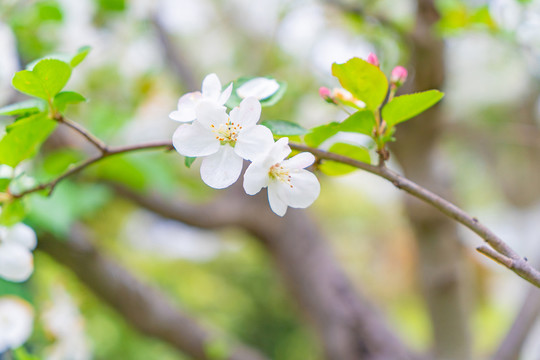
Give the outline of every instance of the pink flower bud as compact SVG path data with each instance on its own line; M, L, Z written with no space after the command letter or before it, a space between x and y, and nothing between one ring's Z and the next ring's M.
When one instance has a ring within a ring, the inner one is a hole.
M319 90L319 94L321 97L322 98L326 100L326 99L331 97L331 93L330 89L329 89L325 87L320 87Z
M397 66L392 70L391 75L391 83L397 85L395 86L400 86L406 81L408 74L407 70L403 67L401 66Z
M379 60L378 60L377 56L373 53L369 53L367 57L367 62L378 67L380 66Z

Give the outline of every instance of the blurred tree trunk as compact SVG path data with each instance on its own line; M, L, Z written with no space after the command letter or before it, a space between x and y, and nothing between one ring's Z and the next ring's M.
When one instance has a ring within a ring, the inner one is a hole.
M412 197L406 197L406 209L418 242L419 264L419 277L431 319L434 341L434 358L448 360L462 360L471 359L471 348L467 306L466 304L465 263L462 246L458 239L456 226L452 220ZM447 199L452 200L452 194L449 186L450 178L444 170L444 160L438 156L438 144L443 116L441 107L437 106L399 127L397 135L398 140L393 148L406 176ZM439 17L432 0L418 0L416 24L412 38L412 57L411 76L413 91L421 91L431 89L439 89L443 87L445 70L444 57L444 42L434 32L433 26Z

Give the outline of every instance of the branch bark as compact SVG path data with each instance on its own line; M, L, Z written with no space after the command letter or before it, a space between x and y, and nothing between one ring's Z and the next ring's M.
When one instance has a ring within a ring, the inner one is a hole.
M304 211L290 209L285 218L279 218L269 210L266 197L263 193L252 197L245 194L240 186L232 186L219 201L216 208L192 207L178 201L170 202L155 195L142 195L117 185L113 187L118 194L164 217L199 227L212 228L228 225L235 225L253 234L266 248L274 261L299 308L311 324L321 342L326 359L354 360L417 359L400 341L388 327L380 314L366 298L356 292L332 255L315 224ZM228 212L220 211L222 204L228 205Z
M204 328L194 319L183 313L173 305L160 293L155 289L142 283L135 278L126 270L98 251L87 238L86 234L80 229L75 229L71 235L69 241L56 239L51 236L44 236L40 238L39 249L70 269L87 286L98 296L118 312L141 333L165 341L180 351L197 360L212 360L205 352L209 345L219 337L216 333ZM265 360L266 358L258 352L244 345L235 345L230 351L229 360Z

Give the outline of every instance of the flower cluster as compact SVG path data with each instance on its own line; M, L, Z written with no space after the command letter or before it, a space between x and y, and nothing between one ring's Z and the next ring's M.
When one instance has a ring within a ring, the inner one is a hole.
M261 105L255 96L246 96L239 105L228 113L224 105L233 90L230 84L222 93L220 81L215 74L210 74L203 80L202 93L198 92L189 93L181 97L178 103L178 110L171 113L170 117L174 120L191 123L181 124L173 135L173 145L181 155L202 158L200 170L202 180L212 188L222 189L232 185L240 177L244 160L252 161L244 176L244 190L251 195L257 194L263 187L268 187L268 195L271 209L280 216L285 215L288 206L295 208L305 208L312 204L319 195L320 186L316 176L304 169L315 161L314 155L307 153L302 153L288 160L284 160L291 152L287 137L274 142L272 133L267 127L257 124L261 114ZM260 89L267 85L259 82L249 86ZM254 90L249 88L245 92Z

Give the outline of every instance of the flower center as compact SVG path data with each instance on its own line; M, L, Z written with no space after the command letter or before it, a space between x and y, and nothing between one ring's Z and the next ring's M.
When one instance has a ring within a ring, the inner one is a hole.
M234 147L238 137L239 132L242 130L242 126L231 121L230 117L225 124L220 124L218 129L213 125L211 125L212 131L216 134L216 139L220 141L222 145L228 144Z
M291 178L289 169L284 167L279 163L275 163L277 164L272 165L269 170L269 178L277 180L283 182L287 184L292 188L294 187L291 183Z

